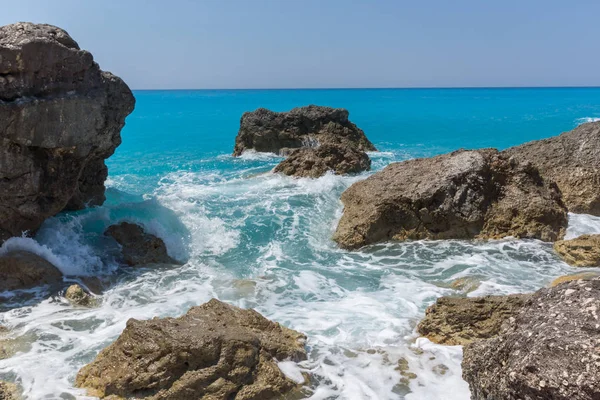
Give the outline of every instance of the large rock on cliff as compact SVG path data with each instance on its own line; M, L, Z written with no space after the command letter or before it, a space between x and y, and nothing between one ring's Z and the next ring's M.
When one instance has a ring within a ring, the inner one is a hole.
M595 400L600 398L600 279L590 281L578 280L539 290L524 304L519 313L505 324L500 335L490 339L473 342L464 348L463 377L470 385L472 400L506 399L553 400Z
M554 248L564 261L571 265L581 267L600 267L600 234L590 234L580 236L574 239L558 241L554 244Z
M392 164L367 179L354 184L341 195L345 208L334 238L343 248L355 249L365 245L387 240L497 238L511 236L552 241L562 238L567 224L567 212L555 184L544 180L532 165L515 161L493 149L471 151L461 150L431 158L417 159Z
M95 205L104 202L104 181L108 171L103 161L112 154L121 141L120 132L126 117L134 109L134 98L130 90L122 80L110 73L101 71L90 53L80 49L78 45L65 31L53 26L27 23L18 23L0 27L0 242L11 236L20 236L23 231L34 232L45 219L65 209L79 209L88 204Z
M117 340L99 354L94 362L84 367L76 377L77 387L87 388L90 395L103 398L113 395L120 398L157 399L210 399L263 400L277 398L296 387L297 383L287 378L278 367L277 361L287 360L298 361L307 358L304 347L305 337L299 333L268 320L255 311L237 308L213 299L207 303L190 309L187 314L179 318L154 319L145 321L129 320L126 328Z
M337 109L326 107L311 105L310 106L295 108L288 112L275 112L262 108L249 112L244 113L241 119L239 131L235 141L234 156L239 156L246 150L253 150L261 152L270 152L278 154L287 154L291 149L303 147L315 147L320 144L340 144L355 148L362 151L376 151L374 145L368 140L363 131L348 120L349 112L344 109Z
M427 309L425 318L420 322L417 328L419 333L436 343L448 345L465 345L475 340L491 338L499 333L503 323L517 314L530 295L512 295L510 296L491 296L467 298L457 297L442 297L437 299L436 303Z
M52 264L43 258L35 254L19 250L0 255L0 292L10 290L25 289L46 284L57 284L62 282L62 273Z
M279 172L289 176L317 178L324 175L329 171L339 175L350 174L354 174L369 170L371 165L371 161L365 152L348 146L331 144L325 144L317 147L310 147L293 150L286 159L279 164L274 170L274 172Z
M555 137L528 143L505 150L506 154L531 163L536 166L542 175L555 181L562 193L563 200L570 212L600 215L600 122L593 122L580 125L575 129Z
M121 246L121 250L125 263L131 266L155 264L181 264L167 254L167 248L163 240L147 232L140 226L136 224L125 222L110 226L105 232L105 234L114 238Z

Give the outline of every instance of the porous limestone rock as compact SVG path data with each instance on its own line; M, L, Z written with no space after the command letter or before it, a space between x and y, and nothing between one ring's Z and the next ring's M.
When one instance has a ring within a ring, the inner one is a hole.
M117 224L110 226L105 232L105 234L114 238L121 246L121 250L125 263L131 266L154 264L181 264L168 255L166 246L162 239L148 233L140 226L136 224L125 222Z
M62 273L52 264L45 259L35 254L21 250L16 250L0 255L0 292L10 290L25 289L47 284L56 284L62 281Z
M578 237L574 239L558 241L554 243L554 249L564 261L571 265L579 267L600 267L600 234L586 234Z

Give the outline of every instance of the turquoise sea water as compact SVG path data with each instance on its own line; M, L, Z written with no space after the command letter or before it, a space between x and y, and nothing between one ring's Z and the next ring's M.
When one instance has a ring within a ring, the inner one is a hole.
M460 376L461 347L440 347L418 337L414 329L428 305L441 295L503 294L536 290L560 275L576 271L556 258L549 244L536 241L424 241L375 245L356 252L340 251L330 239L343 209L338 197L350 184L371 174L348 177L328 175L318 179L294 179L273 174L269 171L282 159L271 154L247 153L239 158L230 157L242 113L262 106L281 112L307 103L348 108L351 120L361 128L381 152L370 153L375 171L391 162L443 153L460 148L506 147L554 135L600 117L600 88L548 88L540 89L425 89L136 91L137 106L122 132L123 143L108 161L107 201L104 206L58 216L47 221L34 239L10 239L0 251L21 246L44 255L68 275L117 276L116 247L101 234L111 224L124 220L136 221L166 241L170 255L186 263L179 268L127 270L102 297L102 305L92 310L74 308L58 295L41 301L26 298L44 293L1 293L14 307L0 311L0 323L12 327L11 336L24 346L15 357L0 361L0 378L18 382L28 399L83 398L83 392L72 387L76 372L119 335L128 319L178 315L214 297L242 307L254 307L264 315L308 335L309 360L299 365L281 364L292 377L303 371L312 374L304 396L315 399L469 399L468 387ZM572 214L569 235L600 231L600 218ZM403 358L417 377L403 380L397 367ZM462 277L473 283L473 291L451 284Z

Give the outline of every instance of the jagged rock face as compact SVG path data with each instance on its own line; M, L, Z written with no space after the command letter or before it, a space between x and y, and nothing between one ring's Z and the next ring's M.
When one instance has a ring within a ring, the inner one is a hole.
M574 239L559 241L554 244L554 249L564 261L571 265L581 267L600 267L600 234L591 234L589 235L583 235Z
M531 295L513 295L509 296L491 296L467 298L457 297L442 297L437 299L436 303L427 309L425 318L420 322L417 328L419 333L435 343L450 345L465 345L477 339L487 339L498 334L503 323L518 313L523 304Z
M581 125L573 130L551 138L535 141L511 148L505 151L508 155L513 156L520 160L531 162L539 170L542 175L555 181L562 193L563 200L570 212L600 215L600 122L594 122Z
M339 175L350 174L354 174L369 170L371 165L371 161L365 152L347 146L329 144L293 150L286 159L279 164L273 171L282 173L289 176L317 178L324 175L329 171Z
M473 342L464 348L463 377L470 385L472 400L506 399L511 400L523 399L536 400L595 400L600 398L600 322L598 313L600 309L600 279L588 281L573 281L537 291L523 306L520 313L506 323L500 335L490 339Z
M355 249L365 245L387 240L497 238L511 236L552 241L562 238L567 225L567 213L555 184L542 179L535 168L529 164L516 162L493 149L471 151L461 150L432 158L418 159L392 164L367 179L354 184L341 195L345 208L333 239L344 248Z
M87 204L96 205L104 202L104 181L108 172L104 162L121 142L120 131L124 125L125 117L133 111L135 101L130 90L122 80L110 73L101 71L90 53L80 49L76 42L64 31L54 26L20 23L0 27L0 242L11 236L20 236L23 231L34 232L45 219L65 209L81 209Z
M168 255L166 246L162 239L148 233L139 225L125 222L111 226L106 230L105 234L114 238L121 246L122 253L125 263L131 266L154 264L181 264Z
M6 254L0 255L0 292L10 290L25 289L46 284L56 284L62 281L62 273L52 264L43 258L35 254L20 250L18 251L12 251Z
M18 390L16 386L16 385L2 381L0 381L0 400L18 400Z
M292 149L304 147L315 147L319 144L336 144L345 145L363 151L376 151L375 147L366 137L363 131L348 120L349 112L344 109L337 109L326 107L311 105L305 107L295 108L288 112L275 112L262 108L253 111L244 113L241 119L239 132L237 136L233 156L239 156L246 150L253 150L261 152L270 152L285 155Z
M213 299L207 303L190 309L187 314L179 318L154 319L145 321L129 320L125 329L119 338L97 356L96 360L82 369L76 379L76 386L88 389L88 394L102 398L113 396L120 398L163 399L263 400L277 398L295 388L297 384L287 378L279 369L276 362L287 359L298 361L307 358L304 347L305 337L301 334L268 320L255 311L237 308Z

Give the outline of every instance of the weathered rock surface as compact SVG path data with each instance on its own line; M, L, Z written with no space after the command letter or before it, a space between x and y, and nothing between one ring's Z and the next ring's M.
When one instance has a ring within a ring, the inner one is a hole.
M560 284L576 280L591 280L600 276L600 272L584 272L580 273L561 276L555 279L551 282L549 286L552 287L556 286Z
M246 150L255 150L261 152L270 152L278 154L286 154L292 149L304 147L315 147L319 144L339 144L365 151L376 151L374 145L368 140L363 131L348 120L349 112L344 109L337 109L326 107L311 105L310 106L295 108L288 112L275 112L262 108L249 112L244 113L241 119L239 131L236 140L233 155L238 157Z
M19 399L17 386L14 384L2 381L0 381L0 400L17 400Z
M255 311L237 308L213 299L207 303L190 309L187 314L179 318L154 319L145 321L129 320L126 328L117 340L98 355L95 361L82 369L76 379L76 386L88 389L88 394L103 398L113 395L119 398L167 399L256 400L276 398L295 388L297 384L285 377L278 367L276 360L300 361L306 358L304 346L305 337L301 334L268 320Z
M120 132L126 117L134 109L134 97L122 79L100 69L89 52L79 49L78 45L65 31L53 26L27 23L18 23L0 27L0 242L11 236L19 236L25 231L34 232L45 219L65 209L81 209L87 204L101 204L104 200L104 182L107 172L104 160L112 154L121 141Z
M75 306L88 307L92 307L97 304L97 300L91 295L84 290L79 284L74 284L69 286L65 292L65 297L71 304Z
M122 247L121 251L125 262L130 266L154 264L181 264L168 255L166 246L162 239L148 233L140 226L136 224L125 222L119 224L110 226L106 231L105 234L114 238Z
M418 332L433 342L448 345L464 345L478 339L484 339L492 337L498 334L503 323L511 317L516 315L530 295L512 295L510 296L491 296L467 298L457 297L442 297L437 299L436 303L427 309L425 318L420 322L417 328Z
M600 301L600 279L588 281L578 280L537 291L523 306L520 313L506 323L500 335L490 339L473 342L464 348L463 377L470 385L472 400L504 399L509 400L523 399L536 400L595 400L600 398L600 323L599 319Z
M351 147L340 145L326 144L315 147L310 147L293 150L286 159L279 164L274 170L274 172L282 173L289 176L317 178L324 175L330 170L339 175L348 174L354 174L369 170L371 165L371 161L366 153Z
M333 239L344 248L355 249L365 245L387 240L497 238L511 236L552 241L562 238L567 225L567 213L555 184L542 179L535 168L529 164L516 162L493 149L471 151L461 150L431 158L417 159L392 164L367 179L354 184L341 195L345 208Z
M62 273L52 264L43 258L35 254L20 250L9 252L0 256L0 292L9 290L24 289L46 284L56 284L62 281Z
M580 236L574 239L558 241L554 243L554 249L564 261L571 265L579 267L600 267L600 234L589 234Z
M508 149L504 152L520 160L531 162L545 178L549 178L556 182L562 194L564 201L570 212L600 215L600 122L594 122L581 125L575 129L555 137L528 143Z

